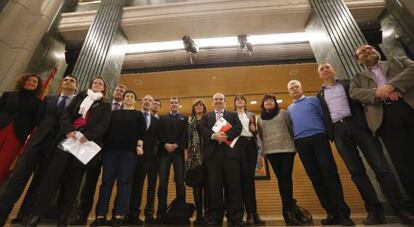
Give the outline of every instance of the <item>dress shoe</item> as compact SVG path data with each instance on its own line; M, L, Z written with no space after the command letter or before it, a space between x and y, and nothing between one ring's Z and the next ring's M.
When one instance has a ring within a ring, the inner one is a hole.
M197 217L195 221L194 220L193 225L205 225L205 219L202 217Z
M363 224L366 225L380 225L385 223L385 218L384 214L375 212L368 212L367 217L363 220Z
M23 225L25 227L36 227L40 219L40 217L35 215L30 215L29 217L25 218Z
M231 224L228 226L243 227L247 225L241 220L239 221L231 221L227 224Z
M397 211L396 215L400 220L401 223L405 225L414 226L414 215L407 211L403 210L398 212Z
M13 218L10 223L13 224L21 224L22 222L22 218L18 217L14 218Z
M123 219L119 218L114 217L114 219L113 217L111 221L112 227L120 227L122 224L122 220Z
M321 222L320 220L321 225L337 225L339 224L339 220L332 214L328 214L326 218L321 220Z
M339 218L339 225L346 226L353 226L355 225L354 221L350 218L348 217L344 217L346 218Z
M221 221L217 220L208 219L205 221L205 225L210 226L222 226L223 223L221 219Z
M254 215L254 223L257 225L264 225L266 222L260 218L261 217L257 214L259 213L254 213L253 217Z
M146 216L145 219L145 224L155 224L156 223L156 219L151 216Z
M78 216L76 217L72 220L70 221L70 225L86 225L87 223L87 218L82 216Z
M109 226L112 224L107 220L105 219L107 218L101 217L97 218L90 224L91 227L102 226Z
M144 222L140 219L139 218L138 216L134 215L129 215L125 216L122 220L122 223L128 225L143 225Z
M67 225L67 220L66 216L59 216L57 219L57 227L66 227Z
M253 213L249 213L248 215L247 213L246 221L246 225L251 226L255 225L254 215Z

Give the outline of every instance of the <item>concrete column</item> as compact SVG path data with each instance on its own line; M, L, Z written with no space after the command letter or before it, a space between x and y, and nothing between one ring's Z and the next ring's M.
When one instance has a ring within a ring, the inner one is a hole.
M43 36L48 29L64 0L10 0L3 10L0 15L0 92L13 89L16 80L26 69L33 55Z

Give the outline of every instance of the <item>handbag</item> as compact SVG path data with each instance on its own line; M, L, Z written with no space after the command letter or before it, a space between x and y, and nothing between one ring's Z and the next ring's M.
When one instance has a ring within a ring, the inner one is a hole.
M186 170L185 175L185 183L187 186L194 187L199 187L203 186L203 166L198 166L194 168L189 170Z
M195 210L195 206L194 205L190 203L182 202L176 199L174 199L170 204L167 209L166 213L163 220L163 223L168 224L180 225L184 225L191 224L190 219L192 217Z

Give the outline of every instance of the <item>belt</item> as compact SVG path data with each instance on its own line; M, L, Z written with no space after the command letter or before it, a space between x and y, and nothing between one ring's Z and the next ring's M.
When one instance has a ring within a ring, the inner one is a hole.
M251 140L255 139L252 137L240 136L239 138L242 139Z
M333 123L333 125L343 123L348 122L352 120L352 116L348 116L343 118L342 118L337 121Z

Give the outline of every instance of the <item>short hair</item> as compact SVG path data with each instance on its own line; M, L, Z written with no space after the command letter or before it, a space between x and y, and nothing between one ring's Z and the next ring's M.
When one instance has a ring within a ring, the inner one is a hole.
M169 98L170 103L172 99L173 100L177 100L178 102L179 103L180 103L180 99L176 96L173 96Z
M133 94L134 96L135 101L137 98L137 97L136 93L132 90L126 90L123 95L123 98L125 98L125 95L128 94Z
M241 99L245 101L245 105L244 109L246 112L247 108L247 100L243 94L236 94L236 96L234 98L234 103L233 101L234 106L234 110L237 110L236 103L237 99Z
M296 80L290 80L287 85L288 90L289 90L292 84L298 84L302 89L302 85L300 81Z
M160 108L162 104L160 99L156 98L153 99L155 104L155 102L158 102L160 104Z
M67 77L71 77L71 78L75 79L76 84L78 80L78 78L77 77L71 74L67 74L66 76L65 74L63 78Z
M359 56L357 53L357 51L361 48L365 46L367 46L371 47L374 51L379 57L379 60L381 60L382 56L375 46L370 45L366 44L365 44L358 46L358 47L355 51L354 56L355 60L358 60L358 56Z
M126 91L128 89L126 85L122 84L117 84L116 87L124 87Z
M264 108L264 104L265 100L269 99L273 99L275 103L275 108L279 108L279 106L275 95L271 94L265 94L262 99L262 101L260 106L262 110L266 109Z
M102 80L104 84L104 89L101 93L104 95L102 96L106 96L106 88L107 88L105 79L103 77L99 76L98 76L94 78L93 78L90 83L88 88L91 89L93 82L98 79Z
M16 83L15 88L17 91L21 91L24 90L24 87L27 80L31 77L36 77L38 81L38 84L34 92L36 95L40 95L43 91L43 82L38 74L32 73L26 73L28 74L24 74Z
M203 109L203 114L207 112L207 109L203 99L197 99L193 102L191 116L195 116L196 115L195 110L195 106L199 105L200 104L202 105L204 110Z
M213 101L215 99L213 98L217 95L221 95L225 98L223 99L226 100L226 98L224 94L222 93L215 93L212 97Z

